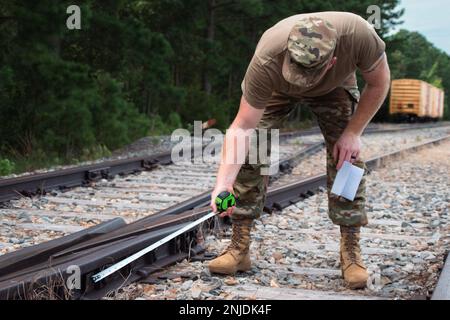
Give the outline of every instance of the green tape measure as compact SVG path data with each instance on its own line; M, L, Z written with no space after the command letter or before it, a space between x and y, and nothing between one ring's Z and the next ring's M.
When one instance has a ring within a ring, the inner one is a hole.
M235 196L231 193L227 191L223 191L217 197L216 196L215 203L219 212L221 212L225 211L229 208L236 205L236 200Z

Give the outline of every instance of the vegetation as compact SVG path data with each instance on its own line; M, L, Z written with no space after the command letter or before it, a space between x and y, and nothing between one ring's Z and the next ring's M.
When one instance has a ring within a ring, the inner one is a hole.
M400 31L386 38L387 50L392 79L409 78L423 80L445 91L445 100L444 119L449 120L450 118L449 102L450 74L450 56L441 50L433 46L424 36L417 32L412 32L405 30ZM378 113L375 120L384 121L388 119L388 99Z
M67 8L74 1L30 0L0 0L0 135L0 166L1 174L55 164L71 163L107 154L112 150L148 134L166 134L179 127L189 128L195 120L217 119L217 126L223 129L230 123L237 109L241 93L240 84L259 37L269 27L281 19L295 13L333 10L354 12L368 18L366 10L369 5L377 4L381 7L383 22L380 35L385 38L394 77L415 77L449 88L450 68L449 56L435 48L420 34L401 31L394 35L387 36L394 26L400 23L402 12L398 0L277 0L106 0L102 1L86 0L81 3L81 30L69 30L66 26ZM378 120L386 119L386 113L379 112ZM299 117L304 120L308 115L300 112Z

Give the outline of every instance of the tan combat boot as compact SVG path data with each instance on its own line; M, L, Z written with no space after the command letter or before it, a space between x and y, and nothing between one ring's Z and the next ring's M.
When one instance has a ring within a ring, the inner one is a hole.
M359 245L360 235L360 227L347 227L341 226L341 235L340 252L341 268L344 279L349 288L356 289L365 288L368 277L368 273L361 257L361 250Z
M250 232L252 224L252 220L246 221L242 224L232 224L232 234L231 243L225 251L219 256L211 261L208 266L211 273L215 273L231 275L235 274L238 271L246 271L250 270L251 266L249 251L250 241Z

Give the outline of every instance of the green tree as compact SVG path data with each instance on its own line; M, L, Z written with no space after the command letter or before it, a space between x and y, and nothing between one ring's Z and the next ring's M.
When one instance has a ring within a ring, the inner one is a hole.
M354 12L366 18L371 14L366 12L368 5L377 5L381 8L382 24L379 34L385 39L393 77L414 77L449 88L450 65L448 56L435 48L419 34L401 31L394 35L388 36L393 27L399 24L403 11L399 6L399 0L278 0L107 0L103 1L87 0L80 4L82 15L82 30L70 30L66 28L66 8L73 2L65 1L0 0L0 115L1 127L0 158L14 160L18 171L21 166L18 158L53 158L60 162L100 155L147 134L167 134L177 127L190 127L194 120L217 119L218 127L224 129L229 125L236 112L241 95L241 82L258 41L264 31L280 20L294 14L329 10ZM386 108L376 116L381 120L386 119ZM308 118L308 113L302 110L299 114L300 119Z
M1 41L8 49L1 55L0 82L0 114L2 141L1 150L24 156L28 156L37 152L69 159L81 156L85 151L100 145L104 145L109 148L115 148L145 134L149 126L149 120L139 114L135 105L122 90L123 86L119 74L115 80L107 71L95 71L103 69L95 64L90 65L79 59L67 55L68 47L75 48L72 52L79 53L79 43L73 41L74 31L68 31L65 25L67 2L41 1L18 1L1 12L9 17L5 23L0 24Z

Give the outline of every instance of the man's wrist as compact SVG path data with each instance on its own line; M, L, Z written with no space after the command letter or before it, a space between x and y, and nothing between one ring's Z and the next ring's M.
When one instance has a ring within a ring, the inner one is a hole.
M218 182L215 187L216 190L218 190L222 191L227 190L233 187L233 183L219 182Z
M364 129L357 129L349 127L348 127L344 130L344 134L347 134L359 137L361 136Z

